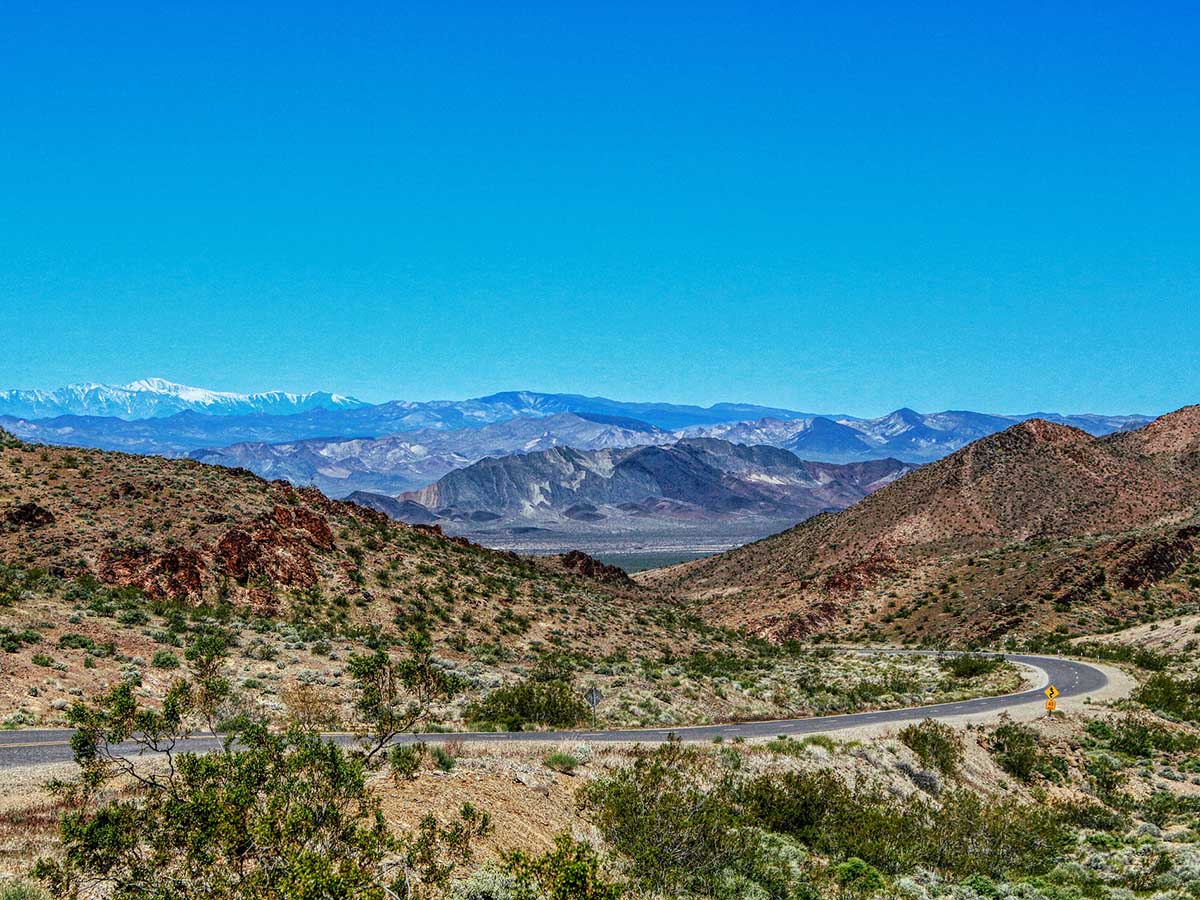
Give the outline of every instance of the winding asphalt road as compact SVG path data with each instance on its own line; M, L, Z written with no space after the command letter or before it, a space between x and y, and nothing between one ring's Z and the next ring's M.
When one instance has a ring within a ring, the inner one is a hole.
M662 742L673 736L685 741L709 741L716 739L773 737L779 735L807 735L859 727L885 725L927 718L942 719L960 716L993 713L1043 700L1042 690L1047 682L1056 685L1063 698L1087 696L1107 686L1108 678L1103 671L1086 663L1054 657L1007 654L1005 659L1040 670L1046 678L1028 689L1016 693L910 708L804 718L673 728L494 733L483 732L407 735L397 737L397 743L448 741L505 743L538 741L621 742ZM0 732L0 769L64 762L72 760L69 740L73 732L68 729L38 729ZM206 752L220 746L221 738L211 735L197 735L176 744L176 752ZM135 756L139 747L131 743L117 747L118 751ZM330 735L330 739L347 745L355 741L350 735ZM919 655L927 651L868 651Z

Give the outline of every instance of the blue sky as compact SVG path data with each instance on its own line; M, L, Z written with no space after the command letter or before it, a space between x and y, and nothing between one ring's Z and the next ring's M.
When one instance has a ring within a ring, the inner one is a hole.
M159 376L220 389L335 389L368 399L461 397L516 387L701 403L736 400L872 415L895 407L1157 412L1200 400L1200 53L1200 16L1183 4L890 4L523 4L297 3L72 4L8 10L0 40L6 74L0 111L0 387Z

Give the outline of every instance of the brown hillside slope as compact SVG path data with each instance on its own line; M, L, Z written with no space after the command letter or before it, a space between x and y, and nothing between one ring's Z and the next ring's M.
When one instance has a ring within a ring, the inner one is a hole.
M980 637L1045 629L1066 622L1090 627L1131 615L1133 606L1119 593L1140 590L1178 572L1191 558L1198 541L1190 525L1200 501L1194 451L1200 432L1200 414L1191 406L1130 434L1099 440L1072 428L1033 419L974 443L903 478L843 512L817 518L781 534L714 557L640 577L644 583L667 587L703 605L714 619L769 634L798 636L818 631L881 630L904 637Z
M507 653L519 654L540 645L592 652L618 644L636 654L641 647L659 649L667 639L648 623L655 615L673 619L676 609L643 589L551 571L513 554L492 551L441 535L439 530L405 526L353 503L332 501L318 491L264 480L250 473L190 461L24 444L0 433L0 564L44 570L65 584L89 576L106 585L127 586L146 599L177 602L185 607L228 603L248 614L320 624L335 633L371 626L397 633L418 626L429 629L439 643L474 649L503 642Z

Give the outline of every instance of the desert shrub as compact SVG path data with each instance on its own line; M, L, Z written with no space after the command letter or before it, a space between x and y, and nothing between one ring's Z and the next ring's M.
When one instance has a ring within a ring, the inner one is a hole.
M22 880L7 883L0 887L0 900L49 900L49 895L40 887Z
M1104 832L1113 832L1120 831L1128 827L1128 819L1120 812L1113 810L1101 803L1089 800L1079 800L1056 804L1056 808L1065 821L1077 827Z
M467 805L446 825L427 815L412 832L398 837L389 830L377 799L366 786L371 753L349 751L295 725L278 734L243 715L227 720L222 747L205 754L176 754L165 771L142 772L136 757L119 753L116 746L131 741L143 751L160 754L189 733L191 721L212 722L214 701L228 698L228 682L223 672L226 642L220 634L206 633L187 650L188 677L172 683L158 709L140 706L130 683L121 683L95 703L76 702L67 715L76 732L71 743L80 776L57 787L65 811L60 822L61 853L38 862L36 872L57 896L75 896L79 884L103 884L103 895L126 900L189 900L200 897L228 900L290 898L309 900L416 898L444 893L457 867L471 862L473 842L491 829L487 815ZM128 778L138 786L133 792L113 790L113 780ZM386 744L376 732L366 736L366 747ZM370 695L378 703L394 695L386 691ZM382 715L378 723L387 728L393 720Z
M409 745L393 745L388 753L388 762L394 779L398 781L405 780L410 780L416 777L428 748L423 742Z
M1004 662L1001 658L972 654L957 654L942 658L938 661L941 668L955 678L966 679L989 674L997 669Z
M544 758L543 763L547 768L567 774L573 773L580 764L580 760L568 753L560 751L555 751L550 753Z
M347 667L359 693L355 706L364 728L371 737L364 752L369 763L397 736L431 720L433 704L450 699L462 689L463 683L460 678L437 665L432 655L430 638L426 634L414 633L407 638L407 657L394 660L385 650L377 650L371 654L350 656Z
M72 633L66 633L59 637L56 645L61 649L82 649L93 652L98 648L93 638L82 634L70 632Z
M469 705L465 713L468 721L492 724L509 731L520 731L528 725L555 727L571 727L590 717L590 708L569 683L561 681L542 681L531 677L519 682L498 688L479 701Z
M180 662L177 656L172 652L165 650L161 650L156 652L152 659L152 665L157 668L166 669L174 669L179 667Z
M1189 679L1177 679L1161 672L1151 676L1132 696L1133 700L1151 709L1177 719L1188 721L1200 721L1200 677Z
M511 898L515 900L617 900L626 895L620 886L605 879L598 855L589 844L573 840L569 834L561 834L556 837L554 849L538 857L533 857L519 850L504 856L504 868L513 879Z
M218 752L201 755L181 754L165 778L141 779L142 789L129 799L106 789L116 773L135 771L110 753L109 741L135 739L149 748L162 747L183 731L183 718L192 704L191 692L179 684L168 692L161 712L139 708L128 685L120 685L93 707L78 703L68 714L78 731L72 743L82 776L62 790L69 801L61 822L62 857L39 861L36 872L57 896L72 894L71 885L97 877L110 882L117 897L191 898L296 897L362 897L383 900L388 879L384 859L395 843L367 786L363 764L338 747L295 728L281 736L244 722ZM301 807L287 801L296 795L305 797Z
M786 756L802 756L807 755L807 747L816 746L832 753L838 748L836 743L829 735L819 734L804 737L798 740L794 739L787 735L781 735L767 742L764 746L770 752Z
M449 895L450 900L515 900L516 882L513 876L505 872L490 868L476 871L466 878L457 880L452 883Z
M1166 670L1175 660L1174 656L1143 647L1138 647L1131 644L1112 644L1091 641L1079 643L1071 647L1072 655L1097 659L1113 662L1123 662L1130 663L1146 671L1159 672ZM1056 648L1045 648L1053 651ZM1059 646L1059 651L1065 648Z
M1117 795L1127 778L1121 761L1107 753L1098 753L1089 757L1085 768L1090 783L1098 796L1108 804L1120 804L1121 798Z
M674 897L685 890L707 895L713 895L727 870L752 867L757 857L757 841L750 831L741 827L733 802L731 773L716 769L712 760L675 742L639 755L632 763L581 788L580 803L610 846L627 858L630 874L645 888Z
M1144 716L1127 715L1112 726L1108 744L1113 751L1137 758L1147 758L1153 755L1156 751L1168 753L1193 749L1196 745L1196 740L1192 735L1175 733L1150 717Z
M456 759L454 755L444 747L440 745L434 745L431 750L431 754L437 767L444 772L450 772L454 767L456 763Z
M926 719L921 722L908 725L898 733L899 740L911 749L924 766L935 768L947 776L955 774L962 758L963 750L961 741L952 727L932 719Z
M835 881L844 891L857 896L871 895L886 889L886 882L881 872L873 866L858 857L853 857L836 865L833 872Z
M1160 827L1165 827L1179 820L1190 820L1200 813L1200 798L1192 796L1181 796L1165 790L1156 790L1138 804L1138 812L1143 819Z
M989 748L994 758L1003 770L1022 781L1029 781L1038 769L1041 758L1038 748L1038 740L1036 732L1030 727L1013 722L1004 716L1004 720L993 731Z
M40 643L42 637L40 633L32 629L25 629L18 631L7 626L0 626L0 650L10 653L17 653L24 645Z
M11 606L28 597L53 590L58 582L41 569L35 568L24 568L0 562L0 607Z
M414 831L399 841L400 857L408 888L398 895L416 900L420 898L444 896L453 882L455 872L473 861L476 840L491 833L492 827L489 815L479 810L469 803L464 803L455 818L443 826L434 815L428 814L423 817ZM397 895L389 892L389 900Z
M330 691L308 682L297 681L285 683L280 690L280 698L285 707L288 721L306 730L329 730L339 727L342 717L337 700Z
M841 860L856 857L895 875L921 866L958 875L983 874L999 876L1011 869L1038 873L1054 863L1043 855L1060 851L1071 841L1062 815L1051 809L1004 800L985 803L974 794L963 789L944 794L937 805L921 799L900 800L871 789L852 790L833 774L826 771L760 776L744 785L740 793L745 820L762 828L792 836L815 851Z

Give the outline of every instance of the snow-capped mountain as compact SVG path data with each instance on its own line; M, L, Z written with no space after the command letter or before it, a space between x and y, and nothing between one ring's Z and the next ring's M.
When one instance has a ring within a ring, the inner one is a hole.
M353 398L326 392L295 394L277 391L248 394L215 391L173 383L161 378L147 378L118 386L89 383L75 384L53 390L11 390L0 392L0 415L37 419L68 415L104 416L130 420L166 417L186 410L216 415L260 414L283 415L318 409L349 409L366 405Z

